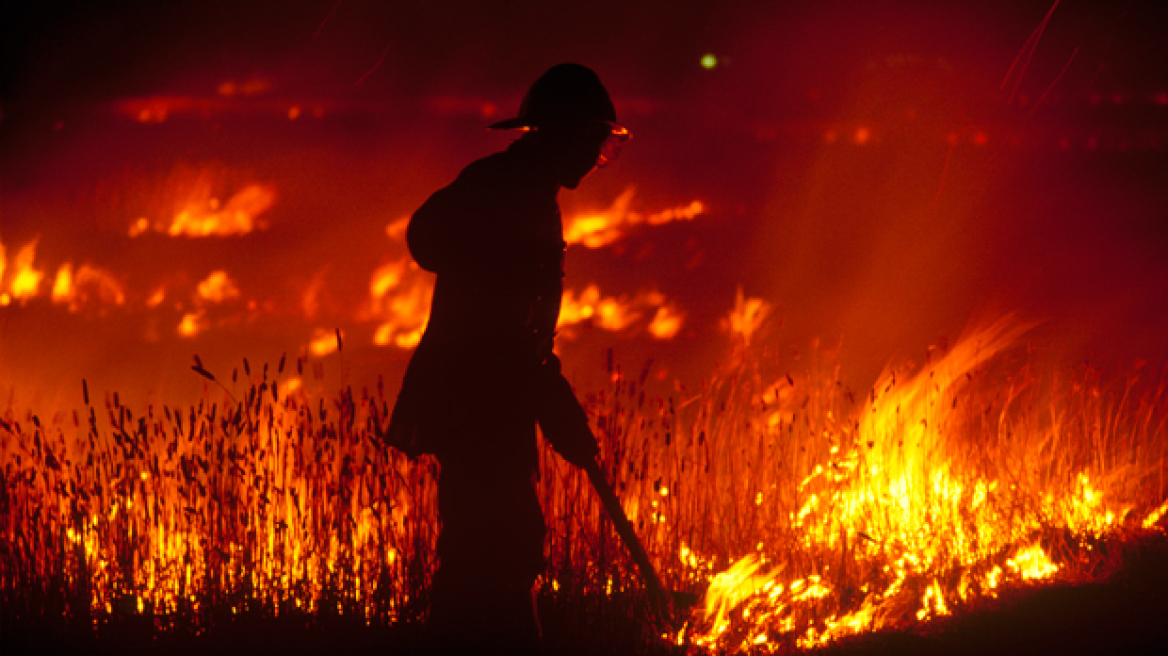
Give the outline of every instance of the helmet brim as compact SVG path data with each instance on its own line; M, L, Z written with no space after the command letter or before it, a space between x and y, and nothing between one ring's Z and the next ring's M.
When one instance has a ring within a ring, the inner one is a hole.
M493 130L529 129L534 127L530 121L522 118L517 117L490 124L486 129Z
M491 124L486 127L490 130L509 130L516 129L529 131L538 129L538 126L531 120L520 117L516 117ZM598 120L590 123L607 126L612 134L623 135L629 135L628 129L622 125L612 121Z

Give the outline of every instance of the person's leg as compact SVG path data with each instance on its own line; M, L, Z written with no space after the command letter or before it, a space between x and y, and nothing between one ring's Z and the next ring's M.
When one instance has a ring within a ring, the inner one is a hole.
M512 474L504 476L488 462L476 461L472 463L451 459L450 465L444 463L439 484L439 510L443 524L438 546L440 564L433 583L429 627L440 643L452 650L463 648L470 650L495 646L534 654L538 647L538 628L531 597L531 587L543 568L543 519L530 477Z
M457 407L451 407L449 451L437 454L442 467L437 489L442 528L438 543L439 568L432 587L431 628L442 637L464 643L505 646L510 650L538 647L538 628L530 591L535 579L544 570L543 549L545 527L532 476L537 469L534 404L529 371L514 364L521 359L503 349L486 353L484 361L470 367L466 395L459 395Z

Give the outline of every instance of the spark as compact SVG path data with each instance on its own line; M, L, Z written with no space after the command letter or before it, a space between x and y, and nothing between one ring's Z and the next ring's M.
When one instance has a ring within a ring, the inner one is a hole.
M386 46L379 57L371 68L354 83L354 86L359 85L381 66L385 58L388 54L393 44L391 40Z
M1072 52L1069 58L1061 70L1051 83L1041 95L1031 108L1026 117L1030 118L1035 112L1051 91L1055 87L1065 74L1080 49L1076 47Z
M1022 49L1012 62L1000 86L1000 90L1004 91L1011 80L1012 75L1015 78L1009 94L1008 103L1012 104L1014 100L1023 78L1036 49L1038 43L1060 0L1055 0L1051 7L1027 40Z
M313 40L318 39L325 26L334 16L342 3L342 0L336 0L319 25L313 36Z

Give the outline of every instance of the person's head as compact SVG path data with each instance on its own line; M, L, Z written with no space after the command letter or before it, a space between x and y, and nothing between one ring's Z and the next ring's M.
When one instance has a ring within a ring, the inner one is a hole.
M596 166L604 166L616 156L622 143L630 137L629 131L616 123L615 110L607 91L595 73L585 66L567 63L554 66L533 83L521 104L518 117L493 124L489 129L521 129L529 132L529 138L550 150L562 185L572 190Z

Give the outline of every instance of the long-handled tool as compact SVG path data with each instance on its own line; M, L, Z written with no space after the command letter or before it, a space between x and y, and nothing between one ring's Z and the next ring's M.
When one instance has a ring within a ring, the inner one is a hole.
M593 459L585 469L587 474L613 524L614 528L629 552L645 580L651 594L655 597L660 596L662 589L660 580L634 529L599 464Z
M597 441L589 426L588 417L576 398L570 384L561 374L559 359L551 354L542 369L544 378L537 401L537 417L544 435L565 458L583 468L586 472L618 534L640 571L647 585L652 606L658 617L671 624L673 611L690 608L698 601L697 595L672 591L666 593L652 564L596 458L598 454Z
M593 459L584 468L618 534L644 578L649 592L651 604L658 617L668 622L672 622L674 612L688 609L697 603L699 597L695 594L676 591L666 591L623 508L599 464Z

